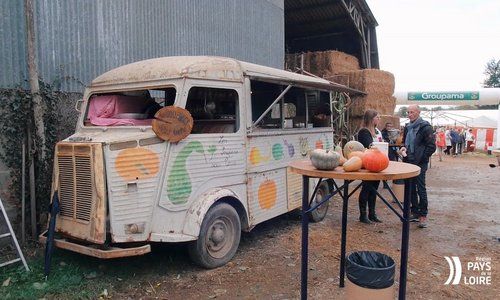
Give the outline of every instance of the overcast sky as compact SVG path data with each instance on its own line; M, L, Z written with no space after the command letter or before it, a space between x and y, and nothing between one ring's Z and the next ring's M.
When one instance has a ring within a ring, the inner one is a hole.
M482 87L482 83L485 78L484 72L486 64L491 58L500 59L500 0L366 0L379 25L376 29L380 64L380 68L392 72L396 77L396 91L457 91L474 90Z

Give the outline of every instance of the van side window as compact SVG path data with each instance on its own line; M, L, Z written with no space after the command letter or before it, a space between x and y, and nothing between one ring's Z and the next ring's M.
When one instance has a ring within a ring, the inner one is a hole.
M176 95L176 89L172 87L168 88L145 90L137 90L95 94L90 97L84 121L84 126L150 126L156 112L164 106L173 105Z
M186 108L191 114L194 121L193 128L191 134L220 133L233 133L238 131L238 96L237 91L230 89L199 87L194 87L189 90L186 104Z
M255 126L259 129L279 129L300 128L323 127L330 127L330 123L331 115L329 103L330 95L326 92L294 86L288 90L281 100L274 104L273 106ZM286 85L259 81L255 80L251 80L252 116L252 123L256 122L269 107L287 87ZM283 109L280 108L283 104Z

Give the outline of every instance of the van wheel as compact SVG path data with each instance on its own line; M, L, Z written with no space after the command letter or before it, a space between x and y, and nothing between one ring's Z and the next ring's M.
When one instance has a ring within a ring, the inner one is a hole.
M311 212L308 213L309 219L313 222L319 222L323 220L327 214L330 201L328 201L320 206L315 210ZM327 182L322 182L317 191L316 195L311 204L312 207L318 203L319 203L329 195L329 188Z
M240 219L235 209L230 205L226 203L220 203L210 208L203 220L200 230L198 240L191 242L188 247L189 255L194 262L202 267L210 269L219 267L224 265L232 259L236 252L240 241L241 231L241 226Z

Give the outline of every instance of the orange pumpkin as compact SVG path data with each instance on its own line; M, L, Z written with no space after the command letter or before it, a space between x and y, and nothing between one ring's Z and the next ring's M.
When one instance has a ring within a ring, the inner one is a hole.
M362 159L364 168L372 172L380 172L387 168L389 164L389 160L388 156L383 153L377 148L371 148L367 150L366 150Z

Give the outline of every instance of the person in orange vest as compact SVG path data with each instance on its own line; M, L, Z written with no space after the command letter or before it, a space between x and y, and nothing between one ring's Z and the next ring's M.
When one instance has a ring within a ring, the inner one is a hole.
M446 147L445 138L445 134L442 128L438 128L436 132L436 141L437 151L439 159L439 161L442 161L443 152Z

